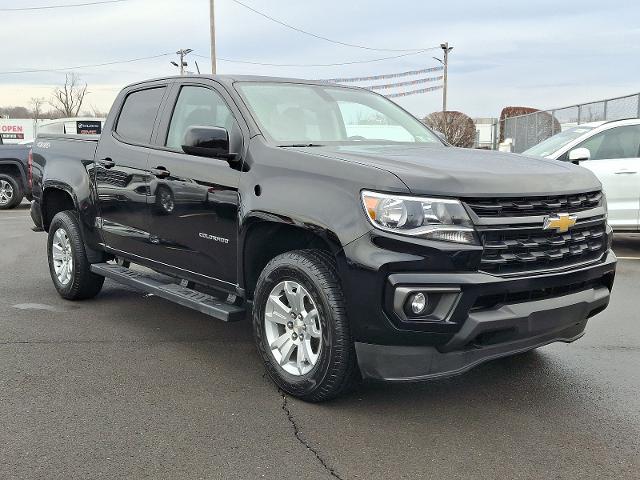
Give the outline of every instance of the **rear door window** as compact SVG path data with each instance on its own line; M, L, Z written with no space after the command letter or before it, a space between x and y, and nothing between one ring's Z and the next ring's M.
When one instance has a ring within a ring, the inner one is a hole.
M154 125L165 91L165 87L160 87L133 92L128 95L122 108L115 132L124 139L135 143L148 144L150 143Z

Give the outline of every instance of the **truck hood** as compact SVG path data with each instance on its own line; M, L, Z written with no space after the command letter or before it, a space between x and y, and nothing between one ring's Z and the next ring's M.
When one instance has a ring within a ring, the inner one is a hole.
M601 188L600 183L590 171L570 163L509 153L428 145L364 145L305 147L296 149L311 155L324 156L384 169L397 176L414 194L475 197L490 196L526 196L593 191Z

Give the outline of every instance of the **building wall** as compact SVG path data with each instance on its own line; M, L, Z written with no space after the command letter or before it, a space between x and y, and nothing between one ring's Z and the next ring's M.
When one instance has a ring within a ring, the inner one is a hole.
M488 148L492 149L497 148L498 138L499 140L499 120L495 118L477 118L473 119L476 130L476 141L475 148Z

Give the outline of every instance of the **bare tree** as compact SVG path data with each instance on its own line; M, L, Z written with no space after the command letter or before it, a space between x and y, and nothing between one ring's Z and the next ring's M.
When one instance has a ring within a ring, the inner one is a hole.
M29 102L32 112L33 118L36 122L42 118L43 108L44 103L45 105L45 99L41 97L32 97Z
M83 85L79 76L76 73L66 74L65 83L62 87L54 88L53 97L50 103L55 110L66 117L73 117L77 116L82 106L85 97L87 93L87 83Z
M428 115L423 121L429 127L444 134L447 140L451 145L461 147L470 148L474 146L476 138L476 130L472 119L462 112L454 111L449 111L445 112L435 112Z

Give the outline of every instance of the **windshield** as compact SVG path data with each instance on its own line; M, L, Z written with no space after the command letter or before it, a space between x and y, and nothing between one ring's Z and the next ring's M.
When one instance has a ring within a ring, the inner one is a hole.
M553 136L523 152L524 155L527 155L543 157L553 154L572 141L590 131L596 127L584 126L580 126L578 127L574 127L566 130Z
M286 83L268 83L240 82L236 85L257 122L263 131L281 146L325 144L335 142L346 143L355 142L384 143L397 142L442 144L436 135L415 118L387 99L378 95L367 91L341 87Z

